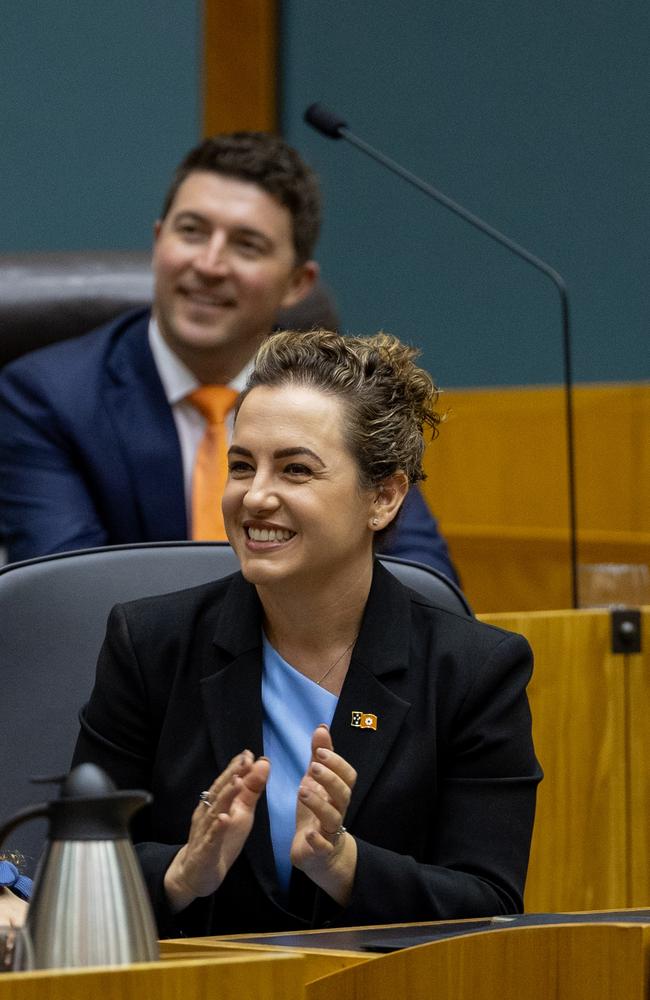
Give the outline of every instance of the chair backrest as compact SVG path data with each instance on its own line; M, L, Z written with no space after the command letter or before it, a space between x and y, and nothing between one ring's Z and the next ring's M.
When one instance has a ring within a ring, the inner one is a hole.
M380 555L380 562L405 586L421 594L438 607L470 617L474 616L470 605L460 588L440 571L424 564L391 556Z
M0 367L22 354L58 341L82 335L125 311L151 303L153 287L150 252L92 251L76 252L60 251L53 253L28 253L0 256ZM275 319L280 328L307 330L315 326L338 329L338 317L332 293L320 280L309 295L301 302L280 312Z
M29 784L32 776L64 774L68 769L78 729L78 712L90 694L94 678L95 666L109 611L115 603L189 587L214 580L236 571L239 565L231 547L225 543L171 542L138 544L85 550L34 559L0 568L0 664L2 719L0 730L0 759L3 765L0 798L0 824L19 809L39 799L44 789ZM463 614L471 614L458 588L432 569L390 557L381 557L385 566L406 584L442 606ZM11 845L24 853L29 870L39 855L45 830L41 820L17 830Z

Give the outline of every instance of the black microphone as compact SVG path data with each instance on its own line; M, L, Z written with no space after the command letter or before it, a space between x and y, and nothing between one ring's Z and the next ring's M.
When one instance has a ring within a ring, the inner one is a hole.
M345 120L319 103L313 103L307 109L304 116L305 121L328 138L344 139L428 196L432 198L547 276L556 285L560 298L562 320L563 366L565 397L565 417L567 452L568 509L572 606L579 607L578 580L577 532L575 465L573 386L570 318L567 284L557 270L468 210L351 132Z
M341 129L347 128L347 122L319 103L314 103L307 108L305 115L305 121L323 134L331 138L342 138Z

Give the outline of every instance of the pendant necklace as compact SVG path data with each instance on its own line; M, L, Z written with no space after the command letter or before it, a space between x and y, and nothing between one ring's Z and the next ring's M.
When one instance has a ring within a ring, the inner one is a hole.
M356 635L351 642L337 658L326 671L319 680L316 681L317 685L321 686L323 681L327 678L344 657L353 647L357 637Z

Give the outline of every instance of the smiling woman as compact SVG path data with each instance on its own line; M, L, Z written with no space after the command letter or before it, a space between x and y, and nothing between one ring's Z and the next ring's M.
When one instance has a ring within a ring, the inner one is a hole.
M532 657L523 638L446 611L404 588L373 559L374 541L394 524L409 486L421 480L425 431L437 432L436 389L411 350L392 337L345 338L326 330L304 334L280 333L265 341L237 407L223 508L228 536L240 559L242 572L213 584L114 609L91 699L84 713L74 762L92 760L106 768L120 786L151 788L155 805L137 830L138 851L163 934L202 934L479 916L520 911L534 814L535 790L541 774L534 755L526 692Z
M338 599L347 589L358 591L359 580L364 578L369 589L372 572L372 536L394 516L409 486L403 473L383 482L380 491L361 486L358 463L347 447L344 436L345 404L340 398L306 385L280 386L259 386L248 393L237 413L230 455L230 474L223 501L224 517L230 542L237 553L245 577L263 590L266 581L272 584L277 600L280 592L299 597L303 609L312 593L319 607L328 604L330 589ZM353 638L358 628L358 607L342 640ZM320 651L315 650L316 672L321 661ZM363 605L367 594L359 594Z

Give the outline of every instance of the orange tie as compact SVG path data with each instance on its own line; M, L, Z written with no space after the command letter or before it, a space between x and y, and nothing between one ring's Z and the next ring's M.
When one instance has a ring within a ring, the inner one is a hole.
M215 385L204 385L187 396L187 400L201 412L207 421L205 433L198 447L193 473L192 490L192 539L197 540L226 540L221 502L228 475L227 451L228 447L225 419L228 412L233 406L238 396L236 391L225 386Z

